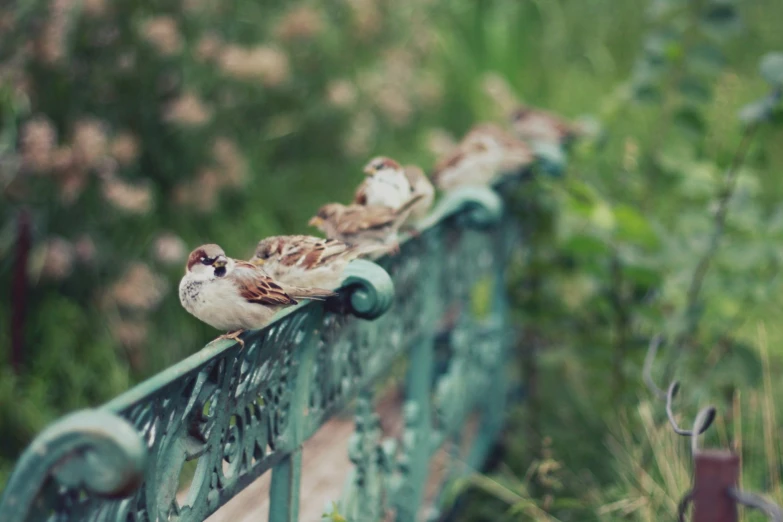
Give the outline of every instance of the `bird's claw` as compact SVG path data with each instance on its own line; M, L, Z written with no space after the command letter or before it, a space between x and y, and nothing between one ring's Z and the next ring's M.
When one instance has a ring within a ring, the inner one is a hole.
M246 330L242 329L229 332L218 337L216 340L223 340L223 339L236 341L243 349L245 345L244 340L239 337Z

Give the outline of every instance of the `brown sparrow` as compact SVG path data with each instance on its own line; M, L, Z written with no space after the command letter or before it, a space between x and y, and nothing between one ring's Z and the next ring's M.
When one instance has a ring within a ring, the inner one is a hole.
M420 167L413 165L405 165L404 171L407 178L412 189L412 196L416 196L421 195L422 197L413 207L407 221L416 221L425 217L428 213L434 201L435 195L435 189L429 178Z
M382 206L369 206L353 204L348 206L337 203L328 204L321 207L316 215L308 223L321 230L331 239L336 239L352 245L388 245L390 251L395 252L399 250L397 236L399 229L408 217L416 203L422 199L424 195L416 195L408 199L399 209Z
M394 160L387 157L379 156L371 160L364 168L364 172L367 176L357 189L354 200L356 204L371 206L384 206L396 209L403 205L411 196L412 188L403 168Z
M337 239L325 239L312 236L298 235L268 237L260 241L250 262L262 267L263 271L276 280L288 284L294 284L306 287L315 287L338 288L342 282L344 269L351 260L387 248L377 245L351 246Z
M261 328L267 324L280 309L297 304L297 299L323 299L335 295L331 290L290 286L274 280L255 265L227 257L221 247L215 244L205 244L192 251L187 261L185 274L180 283L179 294L181 303L186 310L197 318L215 328L230 332L218 338L233 339L244 345L238 337L244 330Z
M548 111L528 106L520 106L511 115L512 127L516 136L528 142L539 142L559 144L564 143L582 134L583 130L576 124L570 122L560 116Z
M517 171L535 161L533 151L528 145L510 135L496 124L484 123L476 126L462 139L455 151L440 160L433 170L432 177L439 189L447 190L466 185L488 185L493 183L505 174Z
M397 209L411 197L417 195L423 196L416 204L412 210L405 224L416 221L426 216L434 201L435 191L433 185L422 169L414 165L407 165L403 168L395 161L386 157L376 157L365 166L364 172L368 176L356 191L353 203L361 205L377 205L386 206Z

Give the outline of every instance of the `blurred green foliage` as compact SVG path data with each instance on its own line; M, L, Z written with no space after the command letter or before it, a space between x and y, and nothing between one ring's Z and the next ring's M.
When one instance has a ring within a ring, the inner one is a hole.
M783 231L783 157L780 101L783 4L775 1L683 0L432 1L346 0L331 3L182 0L149 4L133 0L36 0L10 12L0 10L0 162L3 196L0 247L2 289L10 291L22 208L31 212L33 245L27 267L23 365L14 372L7 357L0 362L0 470L8 465L37 430L65 411L100 402L190 353L217 333L182 312L174 292L189 248L213 240L237 257L248 256L257 240L268 234L307 232L306 220L324 201L346 201L361 177L361 164L372 154L383 153L426 168L457 137L480 119L503 121L517 100L549 108L571 117L592 113L601 123L601 133L573 146L564 178L542 177L522 188L515 209L526 222L527 242L510 274L520 333L519 372L528 384L525 406L511 413L504 462L488 476L477 475L461 484L469 502L460 505L459 520L660 520L672 517L687 478L687 454L663 424L662 404L647 401L639 372L649 337L662 331L671 341L664 357L686 381L677 402L689 416L708 400L719 406L719 421L710 444L744 440L744 485L783 496L772 468L781 458L763 434L774 427L782 388L770 376L779 372L783 331L779 325ZM726 175L749 128L754 129L733 184ZM10 332L12 300L1 300L0 331ZM726 194L726 226L716 227L715 211ZM3 335L0 353L11 354L10 337ZM706 259L704 278L693 276Z
M782 136L778 53L783 41L769 21L783 14L783 6L769 2L753 3L669 0L645 2L541 2L465 12L474 35L458 39L483 50L471 65L459 64L465 77L485 77L486 70L500 70L513 96L571 115L592 111L601 120L602 133L573 147L564 180L541 178L521 192L515 207L527 226L528 241L511 276L520 333L519 352L526 399L511 417L503 463L487 477L475 476L461 484L470 501L459 505L457 520L659 520L675 518L677 503L689 484L689 454L666 423L662 408L641 385L641 366L650 337L662 332L669 342L654 375L660 381L673 376L685 381L678 402L686 426L699 405L714 402L722 418L707 443L738 447L743 452L743 487L766 492L781 502L779 450L757 426L777 433L775 400L783 390L773 381L762 387L764 374L775 375L780 369L780 272L781 156L777 144ZM485 97L474 104L476 114L493 115ZM772 357L760 357L766 338L768 327ZM514 47L529 55L523 64L515 58Z
M0 468L4 469L38 430L64 411L101 403L139 380L187 356L217 334L181 310L175 290L188 252L200 243L217 242L236 258L250 256L258 239L276 233L308 232L306 223L321 204L350 197L369 156L381 151L409 162L432 161L421 140L427 121L435 121L442 97L442 83L424 64L436 41L427 23L429 6L418 2L344 1L326 7L314 2L226 2L211 0L180 0L160 2L42 0L0 8L0 160L3 198L0 226L2 340L0 344ZM11 294L25 211L30 215L32 243L25 266L26 284ZM10 334L15 328L23 331L21 366L14 369ZM12 321L11 309L24 297L28 316Z

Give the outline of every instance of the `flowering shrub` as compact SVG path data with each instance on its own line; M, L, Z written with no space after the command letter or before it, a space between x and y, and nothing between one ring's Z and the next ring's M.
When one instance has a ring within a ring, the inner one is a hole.
M425 3L347 0L325 9L309 2L241 2L229 4L212 0L168 0L154 5L136 0L36 0L26 9L0 8L0 159L3 204L0 240L2 288L8 288L24 274L10 299L0 303L0 312L18 337L2 336L0 353L0 414L2 458L12 459L30 437L57 413L103 401L138 380L186 356L217 334L181 311L175 291L189 248L207 241L218 242L236 257L249 256L257 240L272 233L307 232L306 221L324 201L346 199L362 176L360 167L370 153L415 149L415 128L438 107L442 86L423 64L432 39L427 27L409 20L424 19Z

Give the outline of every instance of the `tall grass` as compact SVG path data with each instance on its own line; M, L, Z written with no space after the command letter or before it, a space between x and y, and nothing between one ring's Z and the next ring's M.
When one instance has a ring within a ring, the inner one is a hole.
M672 520L681 496L690 487L691 465L687 442L672 432L658 403L641 386L641 363L649 337L669 326L676 330L697 259L705 250L711 229L715 202L721 193L725 170L743 133L736 111L769 90L757 72L758 58L767 51L783 49L783 38L770 20L783 15L783 4L767 1L740 4L743 35L722 43L727 65L709 84L712 94L701 109L705 132L700 138L675 122L665 123L660 104L637 105L629 100L627 80L646 35L658 29L645 22L645 9L654 2L456 2L450 18L440 18L444 74L459 86L445 93L448 107L469 107L477 119L497 117L493 98L481 90L489 73L500 73L516 98L572 116L589 112L600 116L606 132L603 143L574 148L565 182L542 183L531 193L537 210L530 225L531 241L546 236L527 253L527 274L513 291L524 301L516 316L522 333L521 352L536 344L537 385L527 399L535 408L520 408L511 414L504 466L470 482L470 501L458 520L528 520L544 516L565 520ZM705 277L698 309L700 322L675 375L684 383L677 407L686 426L699 405L714 403L720 417L705 439L706 446L735 447L743 461L742 487L767 493L780 502L779 400L783 387L777 380L783 348L779 274L780 258L769 254L783 239L776 233L782 210L780 127L765 127L754 140L729 207L726 230ZM661 245L653 255L611 233L632 221L614 209L626 207L639 212ZM619 374L628 384L612 397L610 377L611 351L618 348L615 320L606 296L619 297L620 309L631 310L630 339L619 346ZM558 489L527 471L543 458L534 439L549 440L548 459L558 463ZM612 254L622 261L621 282L614 287L607 268ZM462 112L448 121L455 127L470 119ZM560 241L576 237L583 251ZM540 272L533 289L527 285L536 269Z
M641 397L636 405L621 408L614 418L602 420L604 435L590 440L601 428L571 424L571 429L580 433L583 445L589 445L594 465L601 462L609 467L609 474L589 467L582 469L575 457L562 449L562 442L554 448L550 437L543 457L530 461L526 468L517 466L519 455L511 448L511 457L495 471L487 475L477 472L460 484L460 491L469 491L469 506L458 516L458 520L551 521L581 520L657 522L663 520L676 520L679 503L692 486L693 470L689 439L676 434L663 414L663 403L654 398ZM722 404L714 425L705 435L701 447L731 449L741 458L740 489L760 494L783 506L783 489L780 478L783 456L780 445L779 402L783 389L772 377L777 367L770 358L766 328L758 322L755 348L763 363L764 380L757 387L734 391L729 403ZM683 408L677 413L678 424L689 427L694 408ZM741 509L741 520L745 522L766 520L759 513ZM554 414L562 421L569 416ZM689 393L686 385L680 393ZM584 410L585 417L593 412Z

